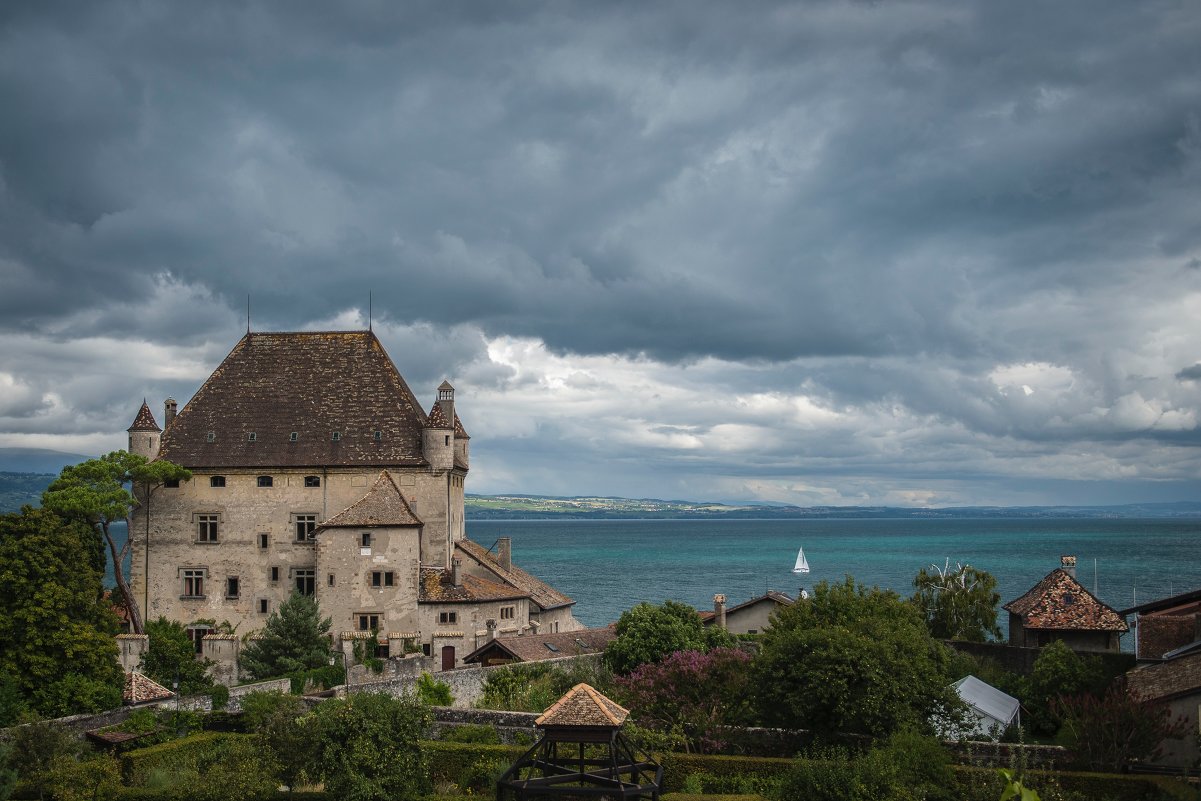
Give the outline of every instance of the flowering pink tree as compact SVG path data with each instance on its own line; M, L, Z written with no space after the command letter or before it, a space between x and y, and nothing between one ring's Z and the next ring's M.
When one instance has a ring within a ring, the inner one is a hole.
M685 736L688 749L709 753L723 746L722 729L729 726L745 725L750 717L748 676L751 657L736 648L717 648L706 653L695 651L677 651L659 663L646 663L617 681L621 696L637 720L652 727L682 731Z

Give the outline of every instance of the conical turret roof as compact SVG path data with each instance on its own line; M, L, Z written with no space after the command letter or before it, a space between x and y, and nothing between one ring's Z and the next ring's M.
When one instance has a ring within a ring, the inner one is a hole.
M161 430L156 421L145 399L127 432L138 432L147 431L160 432Z

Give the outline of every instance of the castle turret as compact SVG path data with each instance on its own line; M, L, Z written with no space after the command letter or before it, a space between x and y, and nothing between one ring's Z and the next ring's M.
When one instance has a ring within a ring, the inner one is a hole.
M161 430L154 418L145 399L132 424L127 430L128 436L128 453L142 456L149 460L157 458L160 446Z
M453 467L454 455L454 428L453 387L445 380L438 390L438 400L429 412L427 426L422 430L423 453L431 468L436 471L447 471Z

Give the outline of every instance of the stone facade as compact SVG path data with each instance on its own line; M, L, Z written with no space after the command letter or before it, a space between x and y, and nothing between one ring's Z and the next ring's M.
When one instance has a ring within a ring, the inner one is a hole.
M230 623L241 633L257 630L293 591L315 595L335 633L378 631L382 644L406 640L454 666L495 628L520 633L544 627L576 629L570 600L513 566L509 552L493 554L465 539L464 486L469 469L469 439L455 411L453 386L444 382L426 415L372 332L343 333L247 334L181 412L170 398L164 407L167 429L160 431L145 401L128 433L130 452L169 459L193 471L191 480L153 489L133 523L131 585L147 619L163 616L187 625L204 619ZM197 639L206 631L192 626Z

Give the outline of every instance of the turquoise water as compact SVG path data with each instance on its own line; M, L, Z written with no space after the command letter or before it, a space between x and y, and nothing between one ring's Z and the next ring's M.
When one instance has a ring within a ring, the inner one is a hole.
M836 520L467 521L468 537L488 547L500 536L512 537L514 562L576 599L576 617L589 626L604 625L638 601L660 602L671 597L707 610L715 593L725 593L732 605L772 589L795 594L800 582L809 587L821 580L839 581L848 573L860 581L909 594L916 571L949 558L991 572L997 579L1002 604L1019 596L1057 566L1062 553L1078 556L1078 579L1092 590L1095 558L1097 597L1120 610L1156 598L1201 587L1201 520L992 519L970 520L926 519L840 519ZM790 573L798 547L804 547L812 572L803 578Z

